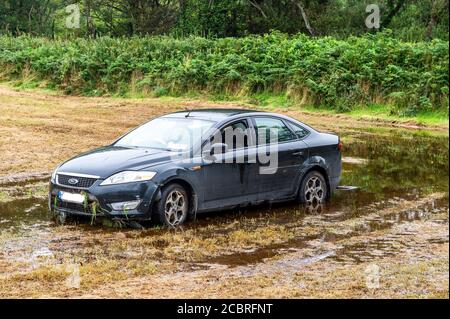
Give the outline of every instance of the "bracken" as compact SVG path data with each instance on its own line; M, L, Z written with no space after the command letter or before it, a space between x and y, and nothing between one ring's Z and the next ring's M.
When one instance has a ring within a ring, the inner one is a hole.
M408 43L395 39L387 32L338 40L331 37L311 38L301 34L290 36L276 32L261 36L237 38L208 39L197 37L178 39L167 37L101 38L97 39L51 40L41 38L0 36L0 78L11 80L29 80L62 90L68 94L96 95L137 93L154 95L179 94L194 92L214 94L248 96L265 92L285 95L299 104L307 103L344 111L363 104L382 103L393 105L401 114L413 115L421 111L448 110L448 70L449 46L448 41L436 40L429 42Z

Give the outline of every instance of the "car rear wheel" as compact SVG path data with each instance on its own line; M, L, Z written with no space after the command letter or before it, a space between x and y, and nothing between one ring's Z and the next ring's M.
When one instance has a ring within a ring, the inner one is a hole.
M325 202L328 198L328 188L325 179L322 174L316 171L311 171L304 177L300 186L298 197L299 202L309 205L316 205Z
M155 216L160 223L170 227L175 227L182 224L186 221L188 215L189 209L189 200L188 195L184 188L177 184L171 184L163 188L160 201L157 203L156 208Z

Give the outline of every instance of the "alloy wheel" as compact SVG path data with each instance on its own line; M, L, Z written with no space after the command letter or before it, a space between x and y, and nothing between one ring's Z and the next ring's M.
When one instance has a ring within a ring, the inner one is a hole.
M307 182L305 186L305 190L304 192L306 203L312 205L319 203L321 203L324 201L325 191L324 186L325 188L325 186L320 178L316 176L312 176Z
M173 190L167 197L165 204L165 216L167 221L171 226L175 226L179 224L183 219L188 210L187 203L186 199L184 194L177 190Z

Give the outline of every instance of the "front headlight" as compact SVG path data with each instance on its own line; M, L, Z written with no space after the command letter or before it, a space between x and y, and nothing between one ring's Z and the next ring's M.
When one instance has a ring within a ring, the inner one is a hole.
M111 176L103 181L100 185L100 186L126 183L134 182L147 181L152 179L156 174L156 172L142 171L124 171Z

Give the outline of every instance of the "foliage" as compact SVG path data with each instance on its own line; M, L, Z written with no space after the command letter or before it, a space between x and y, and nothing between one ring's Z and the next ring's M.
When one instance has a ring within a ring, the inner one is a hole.
M0 65L4 79L21 79L29 77L46 82L48 86L62 89L67 93L91 95L114 94L124 94L133 90L160 95L192 92L247 96L263 92L282 94L301 103L309 103L346 111L359 104L376 103L391 103L407 115L420 111L448 107L448 65L449 51L448 42L439 40L429 42L407 43L392 38L389 31L377 34L339 40L329 37L311 38L301 34L290 36L276 32L267 35L238 38L207 39L198 37L179 39L169 37L115 38L102 37L98 39L52 40L24 36L16 38L0 36Z
M345 38L351 35L358 36L375 30L368 30L365 24L367 5L375 2L370 0L206 0L41 0L0 0L0 33L16 35L27 34L49 36L80 37L150 35L172 34L177 36L240 37L252 34L264 34L274 30L289 34L304 33L311 33L306 24L305 15L310 23L315 35ZM394 30L394 37L410 41L420 41L435 38L448 40L448 19L449 9L448 0L378 0L381 17L381 27ZM67 14L66 5L78 5L81 14L80 29L67 29L66 24Z

